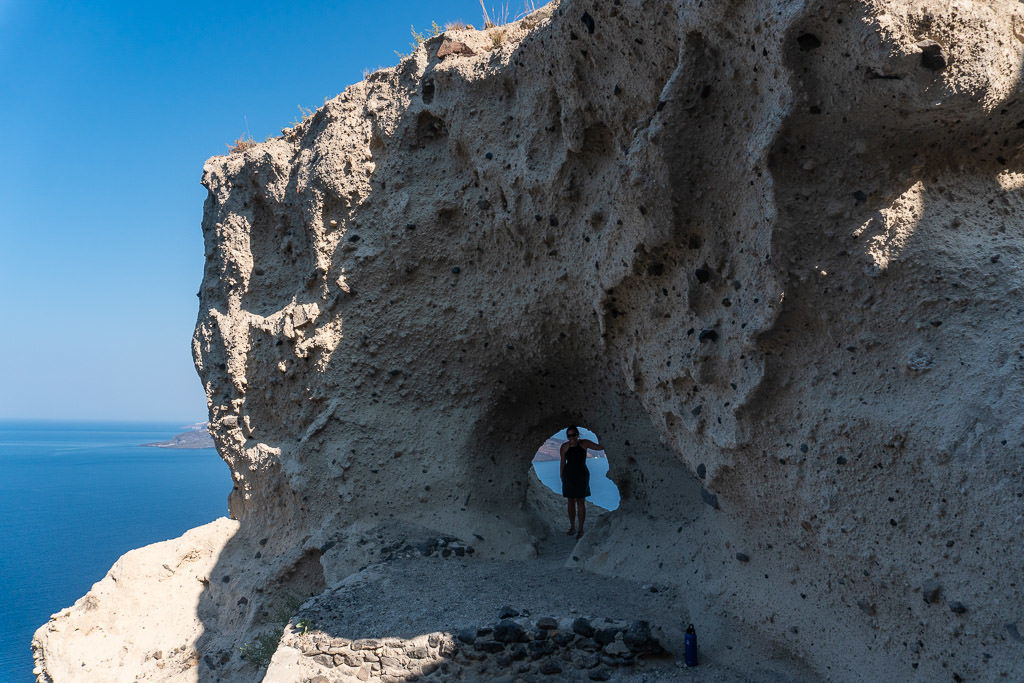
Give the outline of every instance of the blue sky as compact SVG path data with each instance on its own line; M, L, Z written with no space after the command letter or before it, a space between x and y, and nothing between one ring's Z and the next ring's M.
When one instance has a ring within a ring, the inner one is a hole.
M200 225L205 191L199 183L203 162L248 130L257 141L276 134L298 116L298 105L314 109L371 70L398 62L394 50L409 52L410 28L457 20L481 26L480 0L363 2L67 2L0 0L0 128L4 133L0 171L0 316L0 418L198 421L206 416L205 397L190 358L190 340L197 313L204 252ZM521 2L509 2L509 15L519 14Z

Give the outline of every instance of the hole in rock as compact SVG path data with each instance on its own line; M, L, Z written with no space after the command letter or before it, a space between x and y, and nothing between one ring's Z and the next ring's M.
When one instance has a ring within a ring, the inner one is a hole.
M587 450L586 467L589 473L589 485L591 494L586 500L606 510L614 510L619 507L620 493L615 483L607 477L609 461L607 452ZM560 447L567 442L565 427L547 439L536 452L532 461L534 472L543 484L561 499L563 494L560 476ZM597 443L598 439L593 432L584 427L579 427L580 439Z

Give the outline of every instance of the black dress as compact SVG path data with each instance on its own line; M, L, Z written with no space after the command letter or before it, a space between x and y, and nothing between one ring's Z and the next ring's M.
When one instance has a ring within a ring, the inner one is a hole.
M578 445L569 447L566 452L566 462L563 474L563 496L569 498L585 498L591 495L589 483L589 471L586 465L586 449Z

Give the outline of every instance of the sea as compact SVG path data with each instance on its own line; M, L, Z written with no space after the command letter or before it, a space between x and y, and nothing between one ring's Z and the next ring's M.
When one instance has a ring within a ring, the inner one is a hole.
M227 498L232 486L229 470L213 448L191 450L142 447L143 443L165 441L187 429L183 423L97 423L0 421L0 683L33 682L30 642L34 631L54 613L71 605L104 576L114 562L128 550L179 536L189 529L227 515Z
M587 500L605 509L614 510L618 508L620 501L620 494L614 482L607 478L609 462L605 456L595 458L587 458L586 462L590 475L590 486L592 495ZM561 495L561 484L559 474L559 460L554 460L533 462L533 467L539 479L556 494Z
M34 631L55 613L71 605L101 579L120 556L132 549L180 536L186 531L227 514L227 497L232 485L229 471L214 449L170 449L140 446L145 443L166 441L187 429L183 423L68 422L0 421L0 670L0 683L33 682L30 642ZM588 500L611 511L619 506L619 493L607 476L607 458L588 458L592 495ZM533 463L540 480L560 496L558 460Z

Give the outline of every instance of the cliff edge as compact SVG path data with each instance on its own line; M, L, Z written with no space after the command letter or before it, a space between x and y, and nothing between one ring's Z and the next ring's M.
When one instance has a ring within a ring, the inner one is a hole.
M385 675L372 659L352 659L367 638L405 639L437 661L462 662L427 632L453 632L441 604L404 632L401 619L363 624L356 615L376 608L358 586L380 586L381 610L423 538L475 549L437 572L497 562L489 581L523 580L564 523L530 472L530 458L547 437L571 422L593 428L607 448L622 507L599 518L564 556L565 569L619 585L658 585L674 616L697 623L709 661L744 669L768 652L800 665L787 676L848 680L1024 679L1024 545L1024 355L1021 254L1024 175L1024 8L1017 2L870 1L817 2L560 1L506 27L452 30L426 41L409 58L350 87L280 137L205 163L206 264L193 354L209 400L211 432L235 479L228 521L206 532L212 567L199 562L196 619L174 618L164 648L113 626L132 611L125 591L105 584L38 631L35 645L40 680L72 680L84 661L105 680L254 680L286 680L289 670L330 680ZM284 645L270 662L238 653L262 633ZM295 644L319 630L344 640L337 651ZM140 590L171 600L170 586L151 568ZM679 623L664 623L663 644L680 643ZM749 658L732 655L738 633L750 644ZM659 618L636 598L638 616Z

